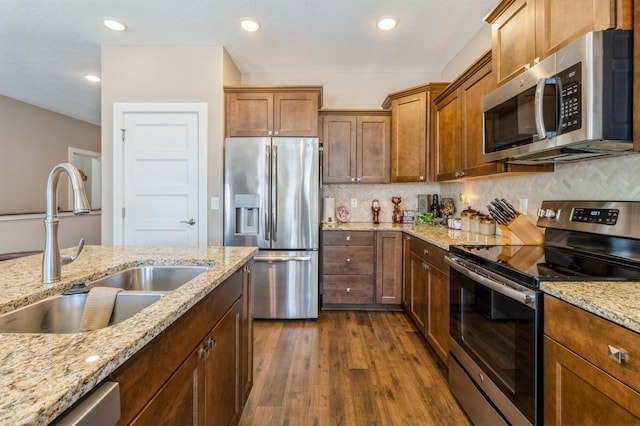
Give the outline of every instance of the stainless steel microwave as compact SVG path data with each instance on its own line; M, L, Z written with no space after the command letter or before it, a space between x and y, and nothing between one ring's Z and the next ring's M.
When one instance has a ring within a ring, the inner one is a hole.
M589 33L535 65L482 99L483 121L483 161L487 162L499 160L522 164L556 163L623 154L633 152L632 133L633 87L633 38L631 30L607 30Z

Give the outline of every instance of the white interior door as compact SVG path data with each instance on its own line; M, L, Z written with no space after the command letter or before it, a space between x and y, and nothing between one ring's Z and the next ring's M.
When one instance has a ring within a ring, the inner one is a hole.
M122 180L121 184L122 192L122 239L119 243L116 237L113 243L127 245L184 246L203 245L202 228L206 210L202 208L203 181L200 169L200 157L207 154L202 152L200 114L196 111L172 111L170 107L166 112L158 111L122 111ZM118 223L114 220L115 236L117 232Z

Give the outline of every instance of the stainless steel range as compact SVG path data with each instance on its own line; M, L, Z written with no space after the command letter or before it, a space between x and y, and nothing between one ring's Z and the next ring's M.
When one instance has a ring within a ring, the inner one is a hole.
M542 335L543 298L539 288L542 281L609 281L640 280L640 202L602 201L544 201L539 211L537 226L545 228L544 246L452 246L447 261L451 267L450 282L450 343L449 384L451 390L475 424L542 424Z

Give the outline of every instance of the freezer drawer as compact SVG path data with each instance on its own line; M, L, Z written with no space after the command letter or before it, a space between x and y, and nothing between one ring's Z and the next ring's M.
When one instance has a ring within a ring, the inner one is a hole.
M260 251L255 258L253 273L253 308L254 318L261 319L309 319L318 317L318 251Z

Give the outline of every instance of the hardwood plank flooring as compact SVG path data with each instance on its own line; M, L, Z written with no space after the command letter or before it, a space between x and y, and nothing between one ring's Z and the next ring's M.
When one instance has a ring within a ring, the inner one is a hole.
M448 390L446 371L404 312L322 311L317 321L256 321L254 325L254 386L240 421L240 426L277 425L349 426L357 425L470 425L469 421Z

